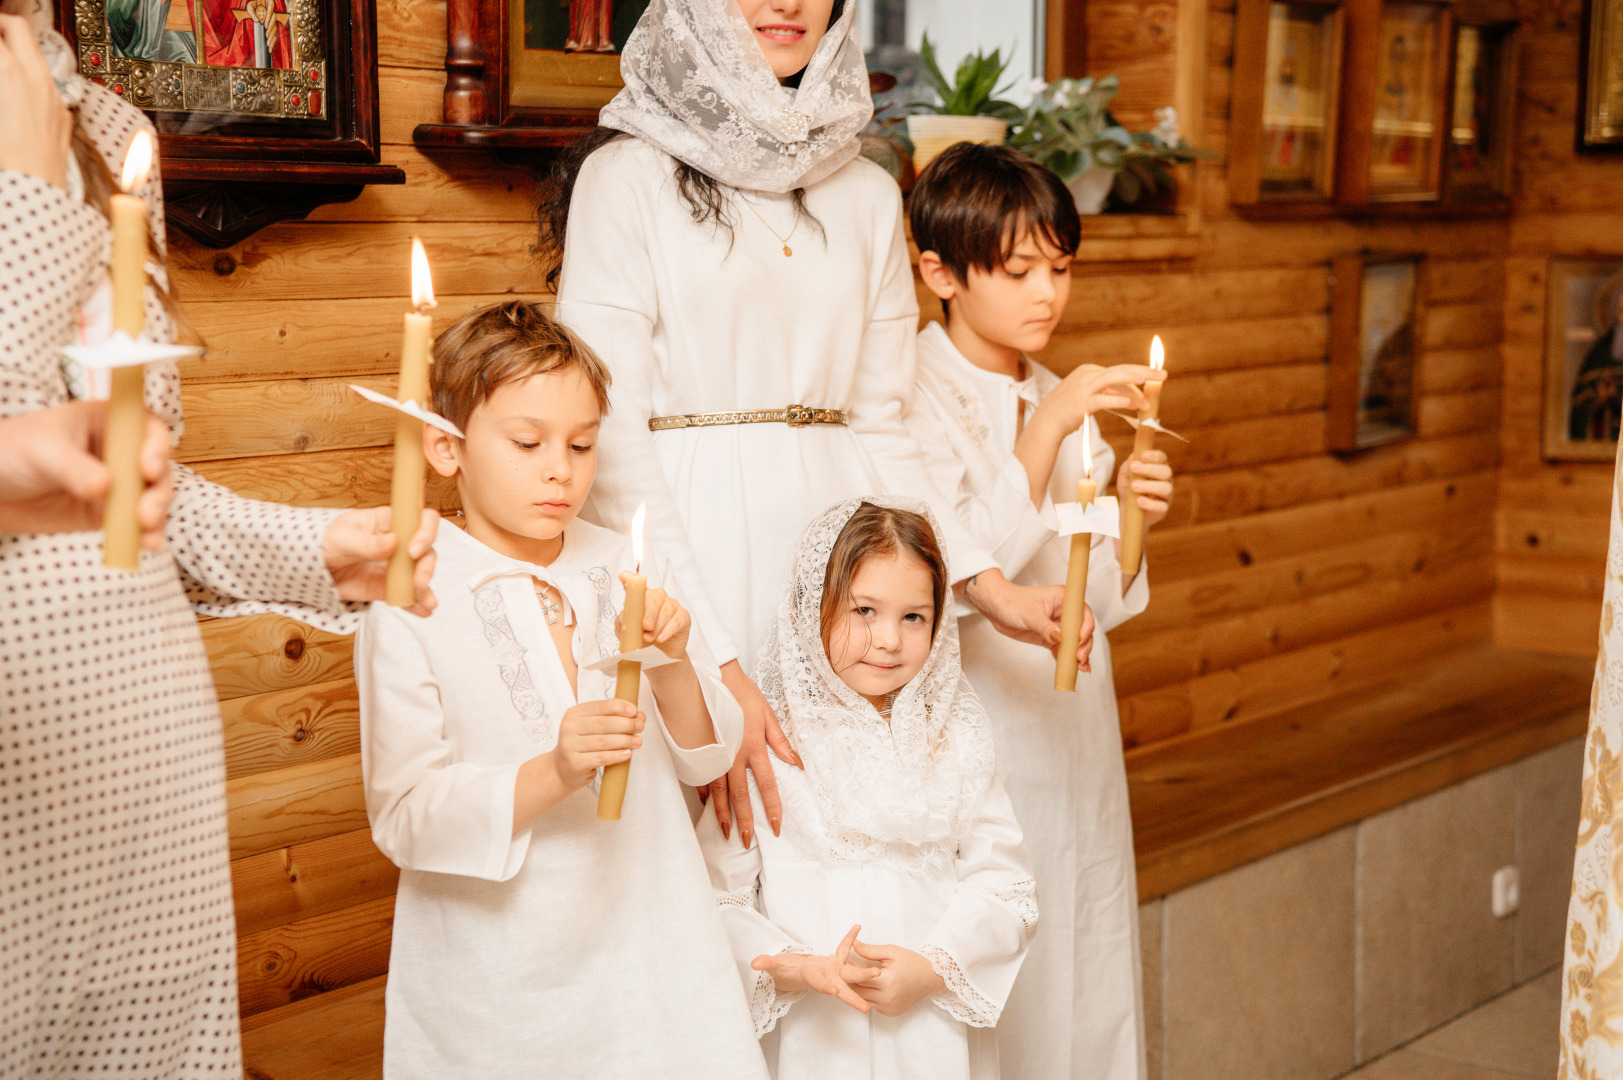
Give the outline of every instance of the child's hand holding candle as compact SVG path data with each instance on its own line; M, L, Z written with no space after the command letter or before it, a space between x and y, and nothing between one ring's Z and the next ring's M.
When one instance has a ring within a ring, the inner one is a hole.
M1164 388L1164 347L1159 335L1154 335L1150 352L1150 367L1162 373L1161 377L1143 385L1147 406L1139 411L1137 428L1131 456L1123 466L1124 475L1134 475L1133 462L1148 461L1147 456L1153 449L1162 392ZM1147 526L1145 511L1131 489L1117 488L1121 497L1122 531L1120 559L1124 575L1131 576L1136 574L1142 558L1145 531Z

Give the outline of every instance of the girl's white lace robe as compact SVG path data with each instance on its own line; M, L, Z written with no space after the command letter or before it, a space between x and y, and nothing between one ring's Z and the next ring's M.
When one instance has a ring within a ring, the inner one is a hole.
M736 835L725 840L709 807L699 821L699 833L739 974L749 992L752 1015L776 1080L994 1080L999 1074L993 1032L1037 926L1036 896L1018 825L1001 784L994 781L970 830L951 857L919 867L908 861L870 860L841 864L819 858L801 845L787 825L781 838L763 829L750 849L743 849ZM899 1018L860 1013L834 998L819 994L778 995L769 976L749 968L753 958L789 951L830 955L852 925L861 925L860 941L904 946L926 957L948 985L945 993L921 1001ZM752 786L753 809L764 822L765 810Z

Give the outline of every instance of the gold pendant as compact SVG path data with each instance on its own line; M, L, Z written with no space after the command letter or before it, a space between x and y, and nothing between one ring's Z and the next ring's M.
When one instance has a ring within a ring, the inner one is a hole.
M785 244L783 248L783 254L787 257L792 256L792 250L789 245Z

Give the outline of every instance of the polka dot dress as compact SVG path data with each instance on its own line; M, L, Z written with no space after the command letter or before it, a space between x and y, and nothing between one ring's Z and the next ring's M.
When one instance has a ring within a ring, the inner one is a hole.
M320 536L335 511L292 509L239 498L178 466L166 550L144 553L134 574L101 567L99 533L0 538L0 1077L241 1077L234 923L230 883L221 722L193 608L218 616L276 610L333 630L350 629L355 614L339 601L319 556ZM17 415L68 400L57 347L68 340L80 306L106 269L110 233L102 215L36 179L0 170L0 415ZM100 88L91 87L79 115L107 160L118 163L142 114ZM148 405L179 432L178 379L173 365L153 365L147 376ZM148 292L147 327L154 336L172 332L155 293ZM162 207L156 179L144 192L161 254Z

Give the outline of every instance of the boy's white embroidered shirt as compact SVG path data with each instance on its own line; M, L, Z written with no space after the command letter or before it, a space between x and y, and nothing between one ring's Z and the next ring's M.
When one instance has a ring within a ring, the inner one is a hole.
M561 716L576 702L534 590L537 578L557 588L572 615L580 701L613 696L614 680L584 666L619 649L613 621L624 603L618 574L633 567L628 539L578 520L568 527L561 555L546 568L501 556L453 526L441 527L433 585L440 607L426 620L377 603L369 612L356 644L366 798L375 843L402 869L395 911L385 1034L386 1078L530 1076L544 1062L546 1076L761 1077L765 1072L678 781L700 785L726 772L740 740L742 718L696 629L689 649L719 741L684 751L668 738L645 678L639 703L650 718L632 765L622 821L599 822L592 789L578 791L515 834L511 824L518 766L555 746ZM669 588L665 565L656 555L645 563L651 586Z
M1128 796L1107 631L1144 609L1149 599L1146 563L1124 597L1115 540L1094 535L1087 596L1098 623L1091 659L1092 674L1081 673L1075 693L1053 691L1054 659L1044 650L1005 638L973 611L960 617L964 669L993 721L999 771L1023 831L1043 902L1043 939L1027 960L998 1025L998 1047L1004 1075L1139 1080L1145 1050L1140 1008L1136 885ZM1027 475L1014 453L1021 399L1030 410L1059 385L1060 378L1033 361L1024 381L978 368L960 353L939 323L931 323L918 335L919 391L908 423L926 452L938 487L957 494L959 513L1013 581L1028 585L1057 585L1065 580L1070 539L1056 536L1055 504L1075 500L1083 465L1080 433L1065 438L1042 507L1032 505ZM1115 479L1116 458L1092 419L1093 477L1103 495Z

